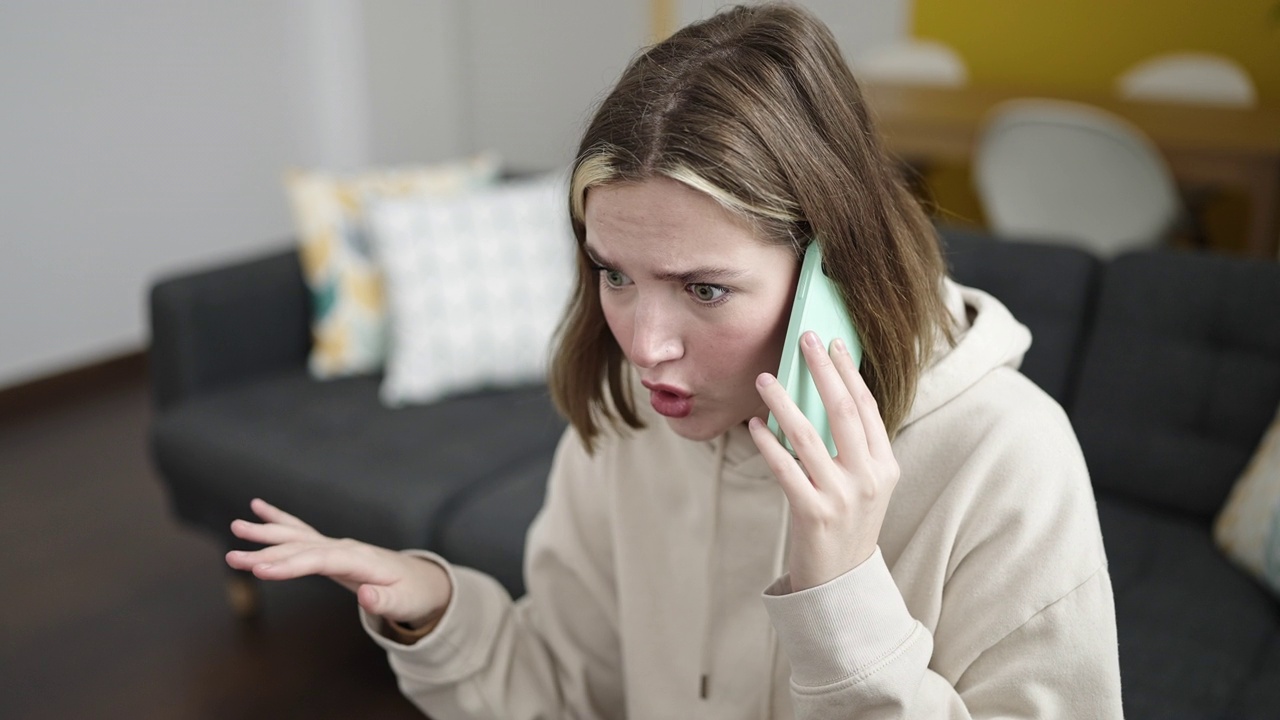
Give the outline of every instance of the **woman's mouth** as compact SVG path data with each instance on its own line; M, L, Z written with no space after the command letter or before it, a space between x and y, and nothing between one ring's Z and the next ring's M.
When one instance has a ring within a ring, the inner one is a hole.
M672 386L642 382L643 386L651 391L651 404L655 411L664 416L674 418L682 418L688 416L692 411L692 399L690 395Z

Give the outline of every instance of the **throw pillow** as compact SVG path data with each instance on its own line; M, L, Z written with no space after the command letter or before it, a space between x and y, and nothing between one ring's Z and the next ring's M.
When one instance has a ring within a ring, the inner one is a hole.
M1261 443L1242 475L1233 486L1226 503L1216 519L1214 530L1216 542L1235 563L1254 575L1280 596L1280 410L1265 434Z
M568 216L566 180L560 175L549 175L504 184L453 198L434 197L377 201L368 216L376 251L385 273L391 323L391 348L381 389L382 402L391 406L434 401L446 395L474 389L544 381L551 340L572 288L575 244Z
M312 329L313 343L308 365L312 376L323 379L380 371L386 355L387 326L382 275L369 250L364 205L373 197L435 194L448 195L492 184L499 177L500 163L495 155L485 154L462 160L426 166L376 169L344 176L318 172L293 171L286 176L285 184L295 221L304 278L313 297Z

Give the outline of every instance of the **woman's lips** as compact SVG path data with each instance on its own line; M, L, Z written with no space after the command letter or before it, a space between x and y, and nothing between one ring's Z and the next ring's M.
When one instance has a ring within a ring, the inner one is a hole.
M692 411L693 402L690 395L674 387L646 382L641 382L651 393L651 404L655 411L666 417L681 418L688 416Z

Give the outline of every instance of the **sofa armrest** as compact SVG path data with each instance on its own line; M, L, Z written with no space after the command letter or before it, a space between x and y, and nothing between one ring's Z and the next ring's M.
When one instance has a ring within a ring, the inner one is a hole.
M152 286L149 297L151 330L150 363L153 396L157 409L165 410L189 398L229 384L304 365L310 346L310 300L302 277L297 251L289 250L209 270L163 279Z

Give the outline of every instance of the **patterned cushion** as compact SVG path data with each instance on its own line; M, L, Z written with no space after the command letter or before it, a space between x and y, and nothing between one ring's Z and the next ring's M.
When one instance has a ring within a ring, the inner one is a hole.
M391 322L391 348L381 392L382 400L390 406L433 401L451 393L484 387L502 387L544 381L550 341L572 287L574 242L567 212L565 177L546 175L449 198L383 199L372 206L368 216L374 244L385 273Z
M427 166L375 169L343 177L319 172L291 171L285 182L294 215L304 276L313 297L312 331L313 345L309 361L310 373L320 380L381 370L386 356L387 325L382 275L370 252L365 223L364 206L372 197L434 194L447 195L492 184L497 178L501 167L497 156L486 154L463 160Z
M1260 446L1240 478L1233 487L1227 501L1215 522L1214 533L1216 542L1232 560L1266 584L1280 596L1280 410L1265 435Z

